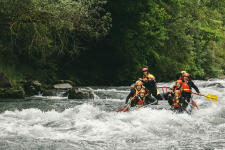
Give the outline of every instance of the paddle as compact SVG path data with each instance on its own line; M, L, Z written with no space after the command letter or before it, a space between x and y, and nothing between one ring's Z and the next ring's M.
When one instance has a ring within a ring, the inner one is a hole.
M135 96L131 99L130 98L126 106L125 107L118 110L115 112L121 112L122 111L127 112L130 104L131 104L132 101Z
M219 98L215 95L209 94L205 95L198 93L190 92L193 94L206 97L208 100L216 102L218 99ZM160 88L169 88L172 89L170 87L157 87ZM196 104L195 102L194 106Z
M219 98L215 95L210 94L204 95L199 93L195 93L191 92L193 94L206 97L206 99L212 101L216 102L218 99Z
M124 107L126 108L122 108L116 111L117 112L121 112L122 111L127 112L130 105L133 99L137 97L136 96L139 94L140 90L135 96L129 99L129 101L128 101L126 106Z
M121 112L123 109L124 108L120 108L120 109L115 112Z
M191 102L192 106L196 107L199 111L199 108L194 100L191 100Z
M130 98L126 106L124 107L123 105L123 108L121 108L115 112L119 112L124 111L125 112L128 111L128 106L131 102L132 100ZM127 111L125 111L125 110L126 110Z

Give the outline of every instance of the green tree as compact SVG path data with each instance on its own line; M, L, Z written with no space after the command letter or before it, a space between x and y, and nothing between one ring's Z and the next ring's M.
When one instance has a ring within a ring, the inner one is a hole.
M51 0L0 0L0 11L1 21L0 26L2 27L1 34L0 43L2 60L3 58L6 64L17 64L20 66L27 66L23 69L29 68L29 73L33 68L37 68L45 72L45 69L52 70L48 72L55 72L59 68L58 63L60 66L62 57L68 57L69 61L90 47L86 46L91 44L89 41L98 40L106 35L111 26L111 21L110 14L102 7L106 4L105 0ZM39 73L37 70L33 70L35 72Z

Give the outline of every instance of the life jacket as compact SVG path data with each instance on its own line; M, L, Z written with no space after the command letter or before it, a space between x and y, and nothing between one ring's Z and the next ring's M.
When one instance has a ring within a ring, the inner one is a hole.
M136 87L135 89L135 94L134 92L133 97L137 96L139 92Z
M146 89L146 94L145 95L146 97L150 95L151 96L153 95L151 94L150 93L149 89L146 88L145 91Z
M145 98L144 96L142 100L141 97L138 97L139 100L138 101L136 105L136 107L142 107L145 103Z
M147 81L148 80L155 79L154 75L153 75L149 73L148 73L147 77L145 76L144 75L143 80Z
M180 95L176 96L175 97L173 101L173 107L176 108L180 107L179 102L181 96L181 92L180 89L178 94Z
M183 91L191 93L190 92L192 91L190 87L187 82L183 82L182 87Z
M144 75L143 80L145 81L150 80L154 80L155 82L155 76L149 73L148 74L146 78ZM154 88L156 89L157 95L161 94L160 93L160 92L155 84ZM147 93L150 93L152 92L147 88L146 89ZM148 95L149 95L150 94L148 94ZM152 97L152 94L151 95Z
M181 86L179 89L177 87L177 83L180 79L179 79L174 83L173 87L172 91L173 89L172 93L173 92L177 90L180 90L180 89L182 86L182 85L184 82L181 83L179 82ZM183 80L181 80L181 81L182 81Z
M160 93L157 87L157 95L161 94Z
M173 92L174 94L176 90L177 90L181 91L182 89L182 87L178 88L176 86L173 90Z
M179 98L181 97L175 97L175 99L173 101L173 107L176 108L180 107L179 102Z

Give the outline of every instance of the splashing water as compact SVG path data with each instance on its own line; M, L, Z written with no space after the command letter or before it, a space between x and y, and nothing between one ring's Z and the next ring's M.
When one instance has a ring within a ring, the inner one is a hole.
M225 149L225 108L224 104L225 88L225 80L215 80L210 81L194 81L200 89L201 93L206 94L213 94L218 96L218 102L211 102L203 97L195 96L193 97L200 109L199 111L194 111L192 115L184 114L177 114L165 109L161 110L146 108L136 110L126 113L119 113L115 112L124 102L130 87L92 87L96 95L96 99L92 100L69 100L64 97L45 97L39 96L15 101L1 102L0 108L1 112L0 117L0 149L87 149L100 150L129 149L133 150L162 149ZM160 83L159 86L171 86L173 83ZM168 102L159 102L166 106Z

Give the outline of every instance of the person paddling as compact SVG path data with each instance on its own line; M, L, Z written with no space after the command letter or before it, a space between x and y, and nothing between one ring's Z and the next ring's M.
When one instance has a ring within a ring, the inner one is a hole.
M135 98L133 97L138 96L139 91L143 88L145 88L143 86L143 82L139 81L136 81L135 85L133 85L135 86L131 88L130 92L126 98L125 104L127 104L130 98Z
M182 89L182 85L183 81L181 80L177 80L173 86L173 87L170 92L167 93L166 96L168 100L169 105L172 105L173 104L173 100L175 93L176 90L180 90L181 93Z
M149 95L153 95L157 100L161 100L162 98L156 84L156 80L154 76L148 72L148 68L143 68L142 70L143 74L143 78L139 78L140 81L142 81L144 86L145 86L147 93L149 93Z
M183 73L182 76L182 82L183 80L182 89L183 89L181 95L182 93L182 95L187 102L188 103L189 103L191 99L192 89L193 87L197 93L200 94L200 92L198 88L192 81L189 74L187 73Z
M145 95L145 92L147 92L143 89L141 89L138 95L131 103L131 107L137 106L135 107L141 107L145 105L150 105L148 104L153 105L157 105L158 103L157 99L151 98L150 97Z
M171 109L176 111L181 112L186 109L183 107L185 102L185 100L182 96L181 93L182 89L177 89L174 91L174 95L173 102L171 108Z

